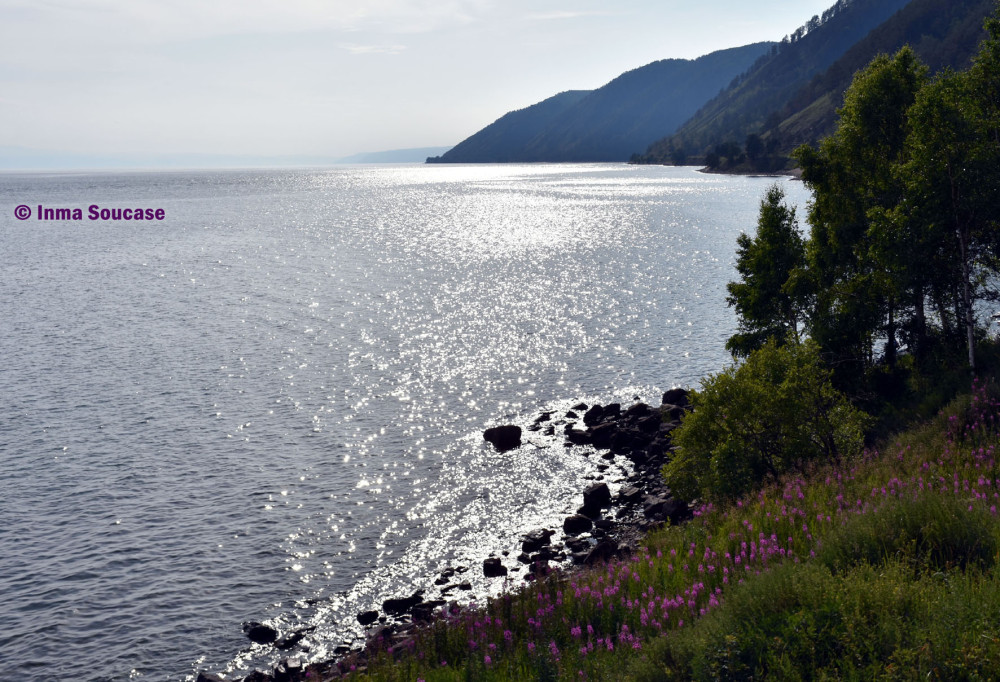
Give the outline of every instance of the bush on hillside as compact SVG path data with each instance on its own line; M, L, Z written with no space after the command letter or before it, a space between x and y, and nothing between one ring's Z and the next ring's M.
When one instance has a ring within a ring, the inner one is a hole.
M771 340L741 363L703 380L701 390L693 393L693 410L674 433L673 441L680 448L663 472L674 494L686 499L732 500L765 482L817 460L833 460L861 453L868 416L852 407L844 395L833 389L829 371L822 364L816 346L811 342L781 346Z

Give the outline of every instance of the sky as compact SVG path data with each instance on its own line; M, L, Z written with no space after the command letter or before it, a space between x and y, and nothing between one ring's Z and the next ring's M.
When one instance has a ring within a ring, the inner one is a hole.
M361 152L455 144L505 114L565 90L597 88L627 70L664 58L693 58L717 50L765 40L778 40L833 4L832 0L619 0L613 3L585 0L95 0L0 0L0 149L14 147L82 154L207 154L339 157Z

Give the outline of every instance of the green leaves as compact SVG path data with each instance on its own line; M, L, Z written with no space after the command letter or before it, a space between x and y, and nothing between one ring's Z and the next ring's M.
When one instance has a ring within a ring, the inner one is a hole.
M680 448L663 472L672 490L682 498L734 499L769 479L818 459L828 460L860 453L867 418L834 389L830 381L830 372L823 367L814 343L779 346L773 339L747 357L746 362L705 379L693 398L694 410L673 434L673 440Z

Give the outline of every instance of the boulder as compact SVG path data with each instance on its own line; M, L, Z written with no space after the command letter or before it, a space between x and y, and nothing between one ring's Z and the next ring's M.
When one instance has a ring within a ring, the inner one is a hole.
M555 532L547 529L538 529L530 532L522 537L522 551L529 554L537 551L542 547L550 543L550 538Z
M628 408L625 413L627 418L632 418L637 419L651 414L652 410L649 405L642 403L636 403Z
M565 432L566 439L576 445L584 445L592 443L592 437L590 433L574 429L570 429Z
M618 419L621 413L621 407L619 403L612 403L604 407L604 412L602 418L605 421Z
M563 526L564 533L568 535L577 535L590 530L592 526L592 521L587 517L579 514L567 517L564 521Z
M275 642L275 647L280 650L286 651L297 645L307 634L315 629L314 627L306 627L288 634Z
M409 611L415 606L423 601L422 595L422 591L418 591L409 597L399 598L391 598L384 601L382 605L384 612L389 615L396 616L401 615Z
M254 621L243 623L242 628L245 635L253 642L260 644L270 644L276 641L278 637L278 632L273 628L267 625Z
M587 411L588 407L586 403L581 402L571 407L572 410L578 412Z
M617 550L617 545L613 542L609 540L601 540L589 551L584 560L583 563L587 565L592 565L601 561L607 561L614 557Z
M259 671L254 671L243 678L242 682L274 682L274 678L270 674Z
M642 417L637 421L636 425L639 430L645 433L657 433L659 430L662 423L661 415L658 413L651 415Z
M213 673L199 672L195 682L226 682L225 678Z
M689 404L689 395L687 390L683 388L673 388L663 393L662 403L684 407Z
M281 660L274 670L274 678L275 682L298 682L304 679L304 665L301 659L296 657Z
M517 448L521 445L521 437L522 431L520 427L515 425L503 425L484 430L484 439L492 443L498 450L502 452Z
M507 568L503 566L501 560L495 557L484 559L483 568L484 576L488 578L506 576L508 572Z
M642 498L642 492L639 488L632 486L623 488L619 491L618 498L621 503L629 504L637 502Z
M373 610L358 613L357 618L358 622L363 626L367 626L373 624L378 618L378 611Z
M591 509L597 509L610 506L611 502L611 493L606 483L601 482L592 485L585 489L583 493L584 507Z
M592 428L590 432L592 444L598 448L609 448L613 437L618 431L618 426L614 423L608 423L606 424L601 424Z
M600 404L595 404L585 413L583 418L584 424L589 426L597 424L602 418L604 414L604 409Z

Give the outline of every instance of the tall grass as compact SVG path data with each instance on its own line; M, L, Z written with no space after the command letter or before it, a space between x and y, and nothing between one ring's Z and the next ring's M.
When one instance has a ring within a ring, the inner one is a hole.
M1000 543L1000 465L997 460L1000 405L990 390L977 383L972 392L926 424L901 436L890 448L868 451L858 459L787 478L725 508L703 505L690 523L652 533L635 556L586 571L552 575L541 582L449 616L382 651L353 676L381 680L544 680L761 679L991 679L989 663L1000 662L1000 586L996 573Z

